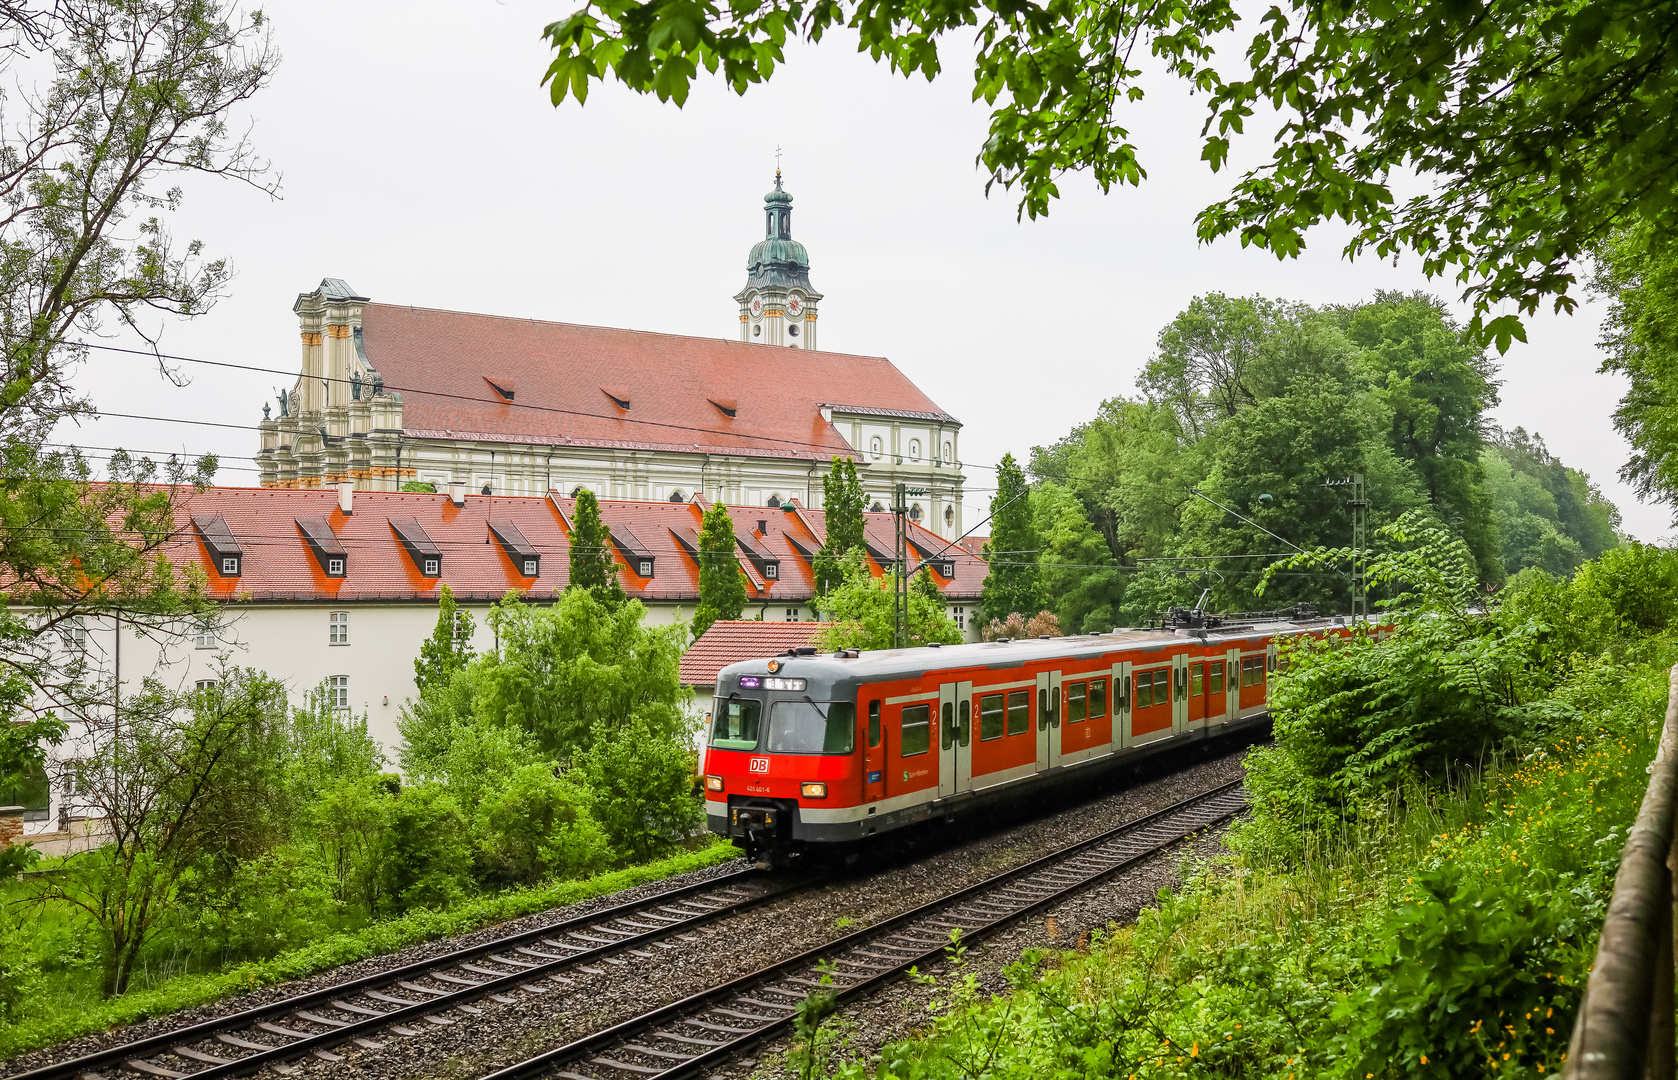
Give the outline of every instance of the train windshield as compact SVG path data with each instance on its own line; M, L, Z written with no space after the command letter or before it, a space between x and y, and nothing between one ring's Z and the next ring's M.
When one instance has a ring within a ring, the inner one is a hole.
M719 748L739 750L754 750L758 746L761 709L761 702L753 699L733 698L722 703L714 712L711 745Z
M852 751L856 725L856 711L854 703L779 700L772 703L769 726L768 747L769 752L809 754L846 754Z

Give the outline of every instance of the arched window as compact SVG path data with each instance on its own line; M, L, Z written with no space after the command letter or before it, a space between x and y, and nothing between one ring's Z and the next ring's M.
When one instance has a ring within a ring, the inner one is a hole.
M486 496L491 496L493 492L491 484L485 483L481 489L481 495Z
M771 494L766 503L769 508L779 508L782 504L781 497L777 494Z
M686 501L686 498L680 489L673 489L667 500L672 503L682 503Z
M572 499L578 498L586 489L583 485L578 485L571 490L570 495Z
M877 513L884 512L884 507L879 501L875 501L870 508L871 512Z
M909 446L909 454L911 461L920 461L921 445L919 439L911 439Z
M920 505L917 503L911 505L908 516L913 521L918 522L922 519L923 513Z
M877 436L871 439L870 450L873 457L878 458L882 456L883 448L882 440Z
M943 455L944 462L953 462L953 447L951 442L946 441L944 444Z

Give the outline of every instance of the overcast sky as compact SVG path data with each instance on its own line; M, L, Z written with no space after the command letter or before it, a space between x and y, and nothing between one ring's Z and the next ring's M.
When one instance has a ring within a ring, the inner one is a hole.
M1193 214L1228 189L1198 161L1199 104L1168 83L1129 116L1150 179L1103 196L1085 176L1068 177L1048 219L1019 222L1007 192L986 197L974 159L986 131L986 110L970 101L970 71L956 55L938 83L907 82L862 57L839 35L816 49L796 49L775 81L742 97L703 81L683 110L606 84L582 106L553 107L539 82L549 57L539 32L577 0L379 4L277 0L264 6L283 58L273 85L251 103L252 140L284 179L278 201L230 182L191 182L173 231L229 258L238 273L228 297L200 320L167 327L165 351L296 371L300 359L294 297L333 275L376 301L705 336L735 336L746 253L762 233L761 203L781 148L797 238L807 246L822 306L823 349L887 356L963 425L963 458L982 465L1057 439L1110 396L1130 393L1161 327L1195 295L1216 291L1325 303L1357 302L1379 289L1430 289L1455 301L1456 288L1423 278L1416 260L1344 262L1338 232L1314 233L1306 257L1286 263L1228 240L1205 248L1194 240ZM1666 508L1639 505L1615 475L1628 450L1609 422L1622 382L1596 373L1599 305L1529 321L1529 342L1503 358L1501 424L1537 430L1565 463L1587 471L1621 507L1631 534L1653 540L1670 531ZM189 387L170 387L146 360L97 355L81 380L104 410L254 425L282 377L186 365ZM103 418L76 437L88 445L226 453L221 483L254 484L255 431ZM995 474L973 468L970 504L983 506ZM788 351L786 379L809 358Z

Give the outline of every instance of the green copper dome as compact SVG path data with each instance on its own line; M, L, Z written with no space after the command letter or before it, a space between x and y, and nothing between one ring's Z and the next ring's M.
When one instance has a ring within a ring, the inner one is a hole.
M814 291L809 281L809 258L804 246L791 238L790 224L792 196L781 188L781 174L777 171L774 189L765 195L766 237L752 248L748 258L748 288L799 286Z

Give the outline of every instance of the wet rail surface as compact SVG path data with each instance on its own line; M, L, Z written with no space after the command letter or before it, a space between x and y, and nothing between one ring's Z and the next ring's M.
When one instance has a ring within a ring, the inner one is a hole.
M699 993L490 1074L485 1080L676 1080L710 1068L747 1047L790 1028L797 1005L815 989L828 989L841 1001L865 994L913 967L939 958L951 944L951 933L959 931L963 941L974 940L1112 876L1201 829L1229 819L1246 808L1246 799L1239 780L1214 787L1155 813L1097 835L766 968Z

